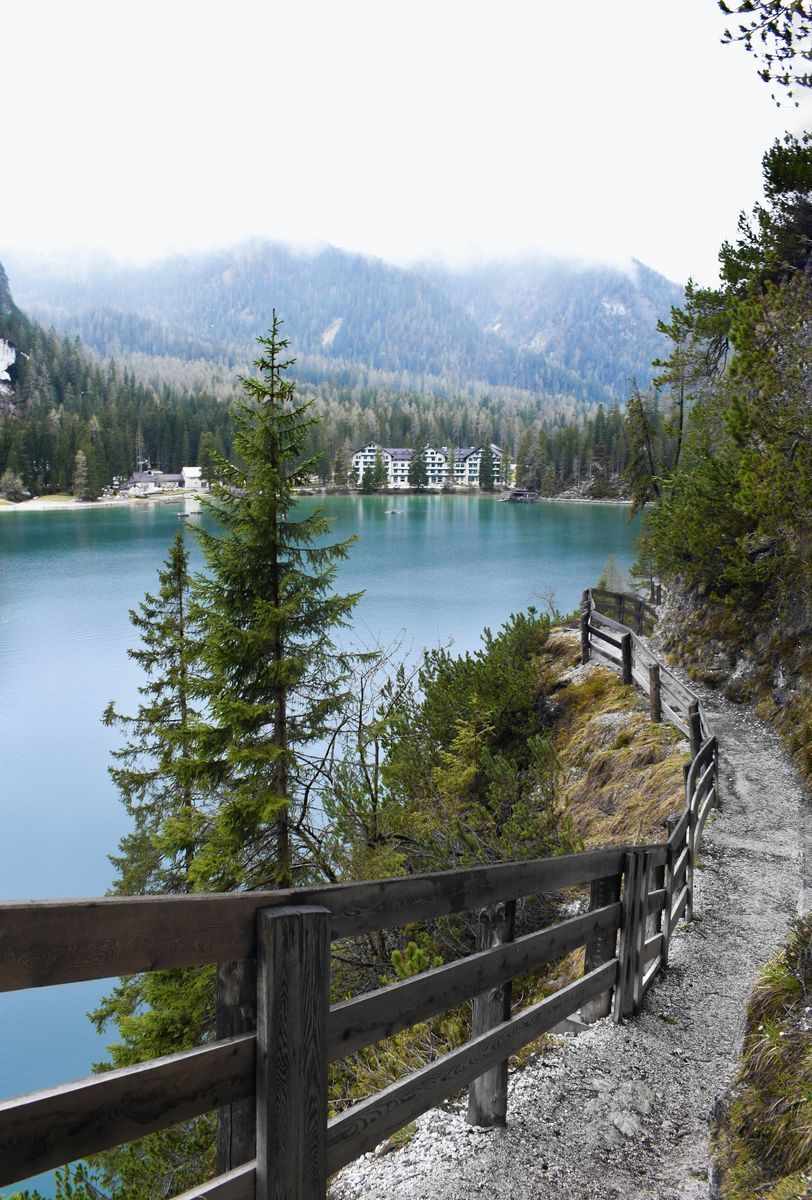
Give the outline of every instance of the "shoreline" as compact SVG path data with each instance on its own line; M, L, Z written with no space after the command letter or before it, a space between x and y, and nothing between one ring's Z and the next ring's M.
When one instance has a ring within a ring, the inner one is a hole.
M177 502L199 497L201 493L189 492L177 492L177 493L147 497L137 500L109 498L92 501L81 501L74 499L50 499L46 497L37 497L17 503L0 501L0 513L15 511L34 512L61 511L91 511L103 508L139 507L153 504Z
M144 497L137 500L109 498L92 501L81 501L74 499L51 499L47 497L36 497L16 503L0 500L0 514L9 512L90 511L105 508L138 507L164 503L173 503L202 497L203 493L183 491L175 493ZM303 494L304 499L345 495L363 497L377 497L388 500L418 496L438 496L446 498L467 497L475 495L498 502L507 502L506 498L495 493L424 491L420 492L401 490L383 491L371 493L318 490L314 489ZM631 506L632 500L623 498L598 498L563 496L540 497L531 503L564 503Z

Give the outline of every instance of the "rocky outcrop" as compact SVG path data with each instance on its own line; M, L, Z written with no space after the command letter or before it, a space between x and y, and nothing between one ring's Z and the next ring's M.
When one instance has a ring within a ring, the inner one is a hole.
M16 363L16 347L11 343L0 336L0 396L12 396L14 391L11 371Z

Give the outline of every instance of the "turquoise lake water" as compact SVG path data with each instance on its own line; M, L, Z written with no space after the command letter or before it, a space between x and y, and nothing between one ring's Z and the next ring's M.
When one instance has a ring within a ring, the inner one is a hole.
M125 818L105 770L118 735L101 724L100 715L111 698L123 712L133 711L140 674L126 653L134 643L128 613L156 583L156 572L178 527L183 504L131 505L123 508L0 514L0 899L101 895L112 882L108 856L125 830ZM335 537L359 536L338 578L341 591L365 590L354 619L354 634L363 642L387 644L402 633L412 651L452 640L455 651L475 649L486 624L495 630L507 616L552 594L561 612L576 609L582 588L595 582L610 553L622 569L632 564L637 522L629 523L626 506L556 502L512 506L484 496L326 497ZM0 996L0 1098L83 1077L105 1049L84 1015L109 986L96 982ZM37 1182L46 1197L54 1194L48 1178Z

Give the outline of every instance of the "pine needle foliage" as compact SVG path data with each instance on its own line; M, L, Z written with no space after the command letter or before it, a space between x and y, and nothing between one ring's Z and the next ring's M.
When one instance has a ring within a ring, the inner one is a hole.
M172 893L191 891L191 870L200 829L200 804L204 788L193 744L201 716L194 699L200 647L189 613L191 603L189 561L183 530L178 530L163 568L158 572L158 594L148 593L137 609L130 611L130 620L141 639L140 647L127 652L142 669L146 681L138 688L142 700L134 717L119 714L111 700L103 716L104 723L124 731L126 742L114 752L110 775L134 827L120 842L121 853L110 857L118 876L113 890L119 894Z
M300 855L297 834L309 821L325 743L346 698L351 662L333 641L336 630L346 623L359 594L339 595L334 589L336 571L354 539L329 542L329 519L320 508L310 512L295 504L295 491L308 483L317 463L303 454L311 424L310 403L297 403L294 383L285 376L295 360L284 357L289 341L280 335L281 322L274 311L270 335L257 339L261 351L254 363L257 374L240 379L245 397L234 413L234 462L218 461L219 480L207 505L218 525L216 533L201 527L198 534L208 572L197 579L195 612L201 628L205 662L203 693L210 720L200 742L203 759L220 799L212 829L196 869L199 884L217 889L287 886L307 874L307 855Z

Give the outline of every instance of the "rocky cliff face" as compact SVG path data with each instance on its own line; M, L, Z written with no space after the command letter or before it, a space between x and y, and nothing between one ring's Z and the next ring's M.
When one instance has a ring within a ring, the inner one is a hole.
M11 372L16 362L16 348L12 343L0 337L0 396L9 396L13 395L12 377Z

